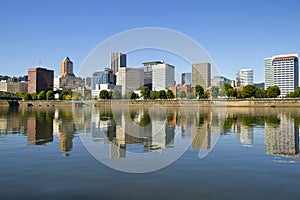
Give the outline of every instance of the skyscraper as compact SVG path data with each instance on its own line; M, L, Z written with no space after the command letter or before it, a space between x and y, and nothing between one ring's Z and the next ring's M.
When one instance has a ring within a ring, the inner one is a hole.
M182 73L181 76L181 84L184 85L191 85L191 79L192 81L191 73Z
M274 85L273 78L273 73L272 58L265 58L265 71L264 69L265 77L265 89L267 89L269 87Z
M194 63L196 64L192 64L192 87L194 87L197 85L198 85L202 86L205 90L211 86L211 64L209 63Z
M60 69L60 73L58 77L74 76L73 69L73 63L70 59L69 57L65 57L63 61L61 62Z
M150 62L148 63L152 63L152 91L166 90L169 89L170 86L174 86L175 84L175 67L169 64L167 64L162 61L159 61L155 62Z
M289 93L294 92L294 91L298 86L299 71L298 60L298 54L287 54L285 55L277 55L272 57L272 59L268 58L265 59L265 88L275 85L279 87L281 92L281 96L284 96Z
M251 69L241 69L237 74L237 78L236 76L237 82L239 83L238 87L239 86L253 85L253 70Z
M29 68L28 71L28 92L31 93L38 93L42 91L44 91L53 90L54 78L54 71L43 68L37 67L39 68Z
M118 72L119 68L125 67L127 66L126 61L127 63L126 58L126 54L121 53L117 52L113 52L115 53L111 53L111 60L110 62L111 66L111 70L112 70L114 74Z
M116 75L117 77L117 79L116 84L122 86L122 95L126 94L128 92L140 89L144 84L144 69L142 68L129 68L125 67L127 68L119 68L119 70Z

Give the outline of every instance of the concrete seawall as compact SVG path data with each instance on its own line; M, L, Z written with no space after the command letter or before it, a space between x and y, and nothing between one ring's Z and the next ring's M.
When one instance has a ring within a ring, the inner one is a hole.
M111 100L103 101L105 100L99 101L83 101L85 102L77 101L19 101L19 106L22 107L70 107L77 106L75 107L87 106L100 107L104 106L108 106L121 107L127 105L134 107L148 106L161 105L165 107L183 107L181 106L188 107L220 107L300 107L300 99L254 99L256 100L251 99L243 100L245 99L240 100L236 99L230 99L226 100L138 100L134 101L124 100L117 100L109 101ZM0 101L0 106L9 106L8 102Z

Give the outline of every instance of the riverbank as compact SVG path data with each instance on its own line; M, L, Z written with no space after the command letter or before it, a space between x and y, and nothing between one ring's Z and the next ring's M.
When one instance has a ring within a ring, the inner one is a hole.
M160 105L166 107L300 107L300 99L239 99L220 99L216 100L132 100L115 100L85 101L19 101L19 106L22 107L82 107L86 106L99 107L105 106L122 107L127 106L134 107L138 107ZM0 101L0 106L9 106L8 102Z

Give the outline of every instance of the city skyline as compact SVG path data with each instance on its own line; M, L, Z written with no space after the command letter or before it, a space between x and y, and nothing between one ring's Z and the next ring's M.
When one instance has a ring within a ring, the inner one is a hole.
M214 60L221 75L232 78L237 71L242 68L250 68L254 70L254 82L263 82L264 78L262 71L264 64L264 58L270 55L296 53L300 46L300 41L298 37L299 28L295 26L294 32L286 31L291 24L297 24L297 9L300 2L291 0L286 5L294 5L288 9L282 9L281 1L263 2L259 1L243 2L230 0L225 2L203 1L178 2L174 4L172 1L139 3L132 2L121 6L116 6L121 2L101 2L91 1L85 2L84 6L79 2L59 2L61 3L32 1L25 3L21 1L11 2L12 1L2 2L0 8L1 24L3 28L0 39L2 43L0 64L1 68L0 74L17 76L26 74L27 68L34 67L41 62L45 67L59 71L59 62L64 54L71 56L74 63L74 74L78 71L85 58L96 45L113 35L129 29L144 27L162 27L172 29L183 33L192 38L204 47ZM166 9L172 11L171 13L181 13L177 16L167 14L163 16L143 15L149 11L153 11L157 3L162 10ZM141 58L133 58L128 61L130 67L141 63L139 59L146 61L150 60L163 59L159 55L145 55ZM184 72L183 65L175 63L171 60L165 59L169 63L178 67L179 72ZM125 15L109 12L112 8L127 11ZM67 7L73 11L66 15L61 14L64 7ZM272 27L276 24L281 24L282 28L274 32ZM120 23L120 16L122 16L122 23ZM198 8L203 8L200 13ZM44 12L44 6L48 11ZM280 11L281 15L275 15ZM68 29L63 28L67 25Z

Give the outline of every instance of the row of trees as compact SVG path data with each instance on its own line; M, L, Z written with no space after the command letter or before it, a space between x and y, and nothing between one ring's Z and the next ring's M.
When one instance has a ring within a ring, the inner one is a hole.
M287 98L299 98L300 96L300 87L298 87L295 91L286 95Z
M46 92L44 91L39 92L41 93L33 93L31 94L27 92L21 92L17 93L17 95L25 100L54 100L55 96L54 97L54 92L51 90Z
M123 96L123 98L120 92L121 91L115 90L113 91L101 90L99 96L100 99L130 99L132 100L137 99L141 97L143 97L143 99L173 99L174 97L174 95L172 91L171 90L167 90L167 92L164 90L150 92L150 90L147 86L143 86L141 89L141 96L140 96L136 93L134 91L130 91Z
M271 86L269 87L265 90L258 88L252 85L247 85L242 88L242 90L238 91L234 90L232 86L231 85L227 83L223 83L221 90L220 89L219 87L215 86L214 85L211 89L211 97L214 98L218 98L218 96L228 97L233 98L275 98L279 96L280 94L280 88L277 86Z
M44 91L42 91L38 93L31 93L31 94L27 92L21 92L17 93L18 97L23 98L25 100L53 100L55 99L55 95L54 91L50 90L46 92ZM68 100L72 99L72 91L68 90L65 90L59 94L59 100Z
M140 98L147 99L174 99L175 97L172 91L170 90L164 91L166 90L154 91L150 91L150 90L147 86L143 86L141 89L141 96L132 91L131 91L127 93L122 97L121 93L117 90L112 91L102 90L100 91L99 98L102 99L136 99ZM196 99L194 98L202 99L206 99L208 98L208 94L204 91L203 87L197 84L194 90L194 93L187 94L182 90L178 92L178 97L181 98Z

